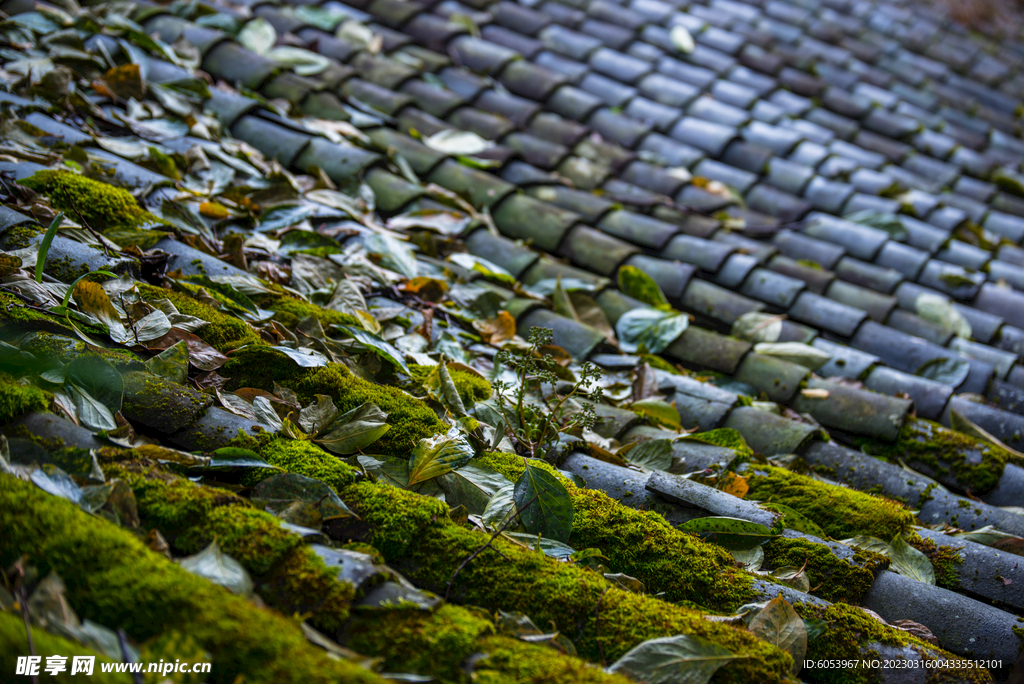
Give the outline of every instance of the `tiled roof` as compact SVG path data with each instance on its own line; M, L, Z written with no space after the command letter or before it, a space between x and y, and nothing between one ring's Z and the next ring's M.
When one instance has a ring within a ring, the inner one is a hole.
M1024 538L1024 449L1024 107L1024 42L985 39L953 22L939 5L889 0L736 0L443 1L252 2L159 5L134 1L129 8L143 32L176 51L174 65L138 37L97 31L76 48L106 66L134 62L151 91L179 93L199 68L214 83L199 103L208 120L169 130L148 128L131 111L140 103L82 91L62 109L24 93L0 92L0 103L55 155L6 149L0 169L20 182L59 158L104 160L143 205L169 222L160 205L176 201L176 183L153 160L202 148L222 161L215 135L244 142L284 168L352 192L364 183L383 219L423 210L452 210L442 197L454 192L471 227L458 248L508 272L517 283L489 282L520 331L544 326L576 363L589 359L612 372L638 367L644 358L621 352L597 322L572 318L523 292L560 278L592 296L608 326L646 304L617 289L622 267L636 267L656 282L671 306L694 319L659 355L688 374L656 370L660 393L675 405L684 428L735 428L762 457L797 455L831 480L906 502L922 524L976 530L988 525ZM924 601L901 608L890 585L863 602L888 620L927 620L942 647L963 656L1016 659L1021 644L1008 628L1024 614L1024 577L1000 555L974 543L966 561L994 563L1005 583L962 576L949 599L983 624L984 653ZM219 259L180 222L155 247L170 255L165 272L244 276L246 259ZM277 46L297 47L325 58L304 72L246 48L237 31L257 20L273 26ZM147 280L144 261L112 261L94 248L58 237L50 253ZM7 0L5 69L32 49L10 27L48 19L23 0ZM467 131L492 144L471 154L445 153L429 140L443 131ZM588 478L640 477L577 455L567 469L614 495L613 487ZM627 442L636 416L608 405L601 437ZM162 430L140 416L125 416L179 448L198 449L195 432ZM0 246L13 251L12 229L34 221L14 204L0 215ZM823 353L818 365L799 359L758 343L800 343ZM431 262L421 244L420 262L480 284L489 277L446 261ZM920 432L939 433L956 454L910 448ZM319 210L276 225L281 229L310 217L323 225L347 214ZM992 441L1009 449L988 481L975 473L991 465ZM352 226L331 235L340 242L365 240L368 231ZM966 543L926 529L939 547ZM338 268L322 258L310 268ZM684 509L700 506L668 497Z

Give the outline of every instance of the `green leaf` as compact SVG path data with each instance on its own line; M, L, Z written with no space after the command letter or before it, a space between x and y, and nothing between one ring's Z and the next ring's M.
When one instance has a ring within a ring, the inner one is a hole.
M1017 535L1005 533L998 530L993 525L988 525L973 531L956 533L952 536L988 546L1005 539L1016 539Z
M859 535L852 538L841 540L842 544L884 555L888 555L890 545L883 540L875 537L864 535Z
M293 13L296 19L300 20L307 24L328 32L333 32L339 23L345 20L347 16L346 12L331 8L316 7L309 5L299 5L293 9Z
M534 550L543 552L547 556L561 560L571 556L575 553L575 549L562 542L536 534L516 532L503 532L505 536L529 547Z
M411 228L422 228L436 232L443 235L461 235L471 222L471 217L459 212L450 210L424 209L409 212L393 217L387 221L387 228L397 231L407 231ZM466 253L455 253L450 255L449 259L466 268L472 269L476 258ZM497 267L499 271L505 271Z
M695 49L695 43L693 38L689 31L682 25L677 25L672 27L670 34L670 38L673 45L677 50L685 54L692 53Z
M953 305L950 300L942 295L923 293L916 298L914 304L916 313L922 318L964 339L970 340L973 331L970 322Z
M566 489L559 479L545 470L529 463L515 484L514 493L514 500L522 522L527 531L560 541L567 541L571 533L574 514L573 503Z
M889 544L889 555L891 562L890 569L900 574L928 584L935 584L934 568L926 555L920 551L907 544L901 535L897 535Z
M309 368L325 366L328 362L325 356L321 353L315 350L307 348L297 349L281 346L272 346L271 348L283 354L289 358L299 366L305 368Z
M164 337L171 330L172 325L166 314L159 310L154 310L135 323L132 329L126 332L126 335L128 343L144 343Z
M474 455L474 450L462 432L456 427L452 427L446 434L422 439L413 451L409 461L409 487L449 472L467 463Z
M679 439L686 440L690 440L731 449L735 451L740 455L753 456L753 451L748 445L743 437L737 430L730 428L720 428L710 431L690 434L679 437Z
M462 253L456 253L449 256L448 260L470 270L481 274L490 279L510 285L515 283L516 279L511 273L490 261L480 257Z
M326 70L331 64L330 59L317 53L301 48L289 46L279 46L271 49L266 53L266 57L280 64L290 67L298 76L313 76Z
M153 374L178 384L184 384L188 378L189 356L187 343L183 340L169 347L158 355L146 361L146 366Z
M640 644L629 651L608 668L609 672L622 674L644 684L706 684L718 669L733 660L740 658L721 646L700 637L682 634L674 636L651 639Z
M447 359L442 355L440 362L434 367L423 383L423 387L427 391L428 395L457 416L466 416L466 410L456 387L447 368Z
M249 21L237 35L236 40L244 47L259 55L265 55L277 41L277 33L273 26L266 20L261 17Z
M359 455L356 460L369 478L375 482L403 489L408 488L409 470L409 465L407 460L395 457Z
M759 354L780 358L805 367L811 370L815 370L826 363L832 358L830 354L810 345L794 342L771 343L763 342L754 345L754 351Z
M52 242L60 225L64 217L64 212L59 212L51 222L39 246L35 270L35 281L41 284L47 255Z
M505 488L511 489L514 485L502 473L482 464L477 464L471 461L455 470L438 477L437 482L444 494L451 509L463 504L471 515L480 515L485 513L492 499Z
M324 520L356 516L330 486L319 480L295 473L280 473L262 481L253 488L252 498L257 499L266 507L275 513L285 509L295 501L314 504L318 508Z
M110 413L115 413L121 409L124 388L123 379L114 366L101 356L93 354L78 355L69 363L65 370L66 381L75 385L81 390L86 392L109 409Z
M218 543L214 541L200 553L182 559L178 562L182 568L193 574L226 588L236 594L247 596L253 592L253 582L244 567L237 561L221 551Z
M801 513L785 505L774 503L765 503L761 507L781 513L784 516L783 521L784 528L790 529L817 537L821 539L828 539L827 534L815 523Z
M926 362L917 369L915 375L933 380L955 388L961 384L968 376L970 369L970 363L965 359L939 357Z
M793 673L799 672L807 650L808 635L803 621L790 604L780 596L776 596L753 618L748 628L757 637L789 653L794 658Z
M484 139L475 133L468 131L462 131L446 129L426 138L421 142L431 149L450 155L472 156L493 148L495 143Z
M300 426L306 433L315 435L321 433L333 423L338 415L338 410L335 406L330 396L317 394L314 402L305 407L301 408L298 421Z
M667 312L652 308L637 308L624 313L616 323L615 330L623 352L632 353L643 350L653 354L660 353L676 340L688 328L690 318L685 314Z
M774 534L766 526L737 518L727 517L706 517L690 520L678 527L682 531L697 534L708 540L730 550L736 549L741 550L750 549L778 536Z
M621 573L603 573L604 578L621 588L634 593L641 594L646 593L646 587L643 582L631 576Z
M313 441L331 452L342 455L352 454L375 442L390 430L391 426L386 423L387 414L373 403L366 403L337 417L330 425L327 432L319 434Z
M415 257L413 248L407 243L390 236L382 234L374 234L364 240L364 246L368 253L380 255L383 266L408 278L415 278L419 273L419 268Z
M651 277L635 266L626 265L620 268L617 275L618 287L623 293L638 300L647 305L663 311L671 311L672 308L660 287Z
M333 327L345 333L360 343L363 347L396 366L406 374L411 376L412 374L399 352L392 345L381 338L363 329L345 325L335 325Z
M570 298L569 294L562 284L561 276L557 276L556 284L552 294L552 306L555 312L563 316L572 320L579 321L579 316Z
M739 317L734 323L731 330L731 335L739 339L754 343L774 343L778 341L781 335L783 326L783 316L767 314L758 312L750 312Z
M899 217L895 214L878 212L871 210L865 210L849 214L843 217L847 220L884 231L897 241L904 242L909 238L909 234Z
M82 500L82 490L66 472L52 464L44 464L31 472L30 478L33 483L41 489L52 495L68 500L76 504L80 504Z
M488 526L498 528L507 520L508 516L515 514L514 490L515 484L510 482L497 490L488 501L481 516L483 523Z
M626 452L623 457L628 462L648 470L654 470L667 471L673 464L672 450L672 439L654 439L642 443Z
M746 570L753 572L759 571L766 557L762 546L757 546L747 549L732 549L731 553L735 561L743 565Z
M630 406L631 410L641 413L651 418L657 422L673 429L681 429L680 416L675 406L661 399L649 398L633 402Z

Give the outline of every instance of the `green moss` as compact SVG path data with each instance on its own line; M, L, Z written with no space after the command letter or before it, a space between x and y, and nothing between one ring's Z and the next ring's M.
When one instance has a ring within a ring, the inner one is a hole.
M432 612L410 609L373 610L355 617L346 628L347 646L361 653L383 658L385 670L428 674L450 682L497 681L513 684L576 684L580 683L627 684L631 681L620 675L605 674L602 670L577 658L565 655L550 647L530 644L517 639L494 634L491 620L478 612L447 604ZM481 657L473 661L473 676L465 671L470 658L479 653Z
M92 228L101 232L112 230L124 236L148 225L161 223L160 219L141 208L132 195L127 191L68 171L47 169L39 172L20 182L25 186L47 195L53 208L66 212L70 217L76 217L75 208L81 213Z
M934 570L937 585L946 589L957 590L961 588L959 568L963 565L963 558L958 552L951 548L938 546L933 540L921 538L915 531L905 536L907 543L926 555L931 562Z
M66 364L84 355L100 356L116 368L121 369L136 365L141 366L143 362L140 358L129 350L120 348L102 349L91 345L87 347L85 343L69 336L54 334L44 331L39 331L24 339L21 346L22 350L28 352L45 361L53 359Z
M344 631L345 645L357 652L383 658L386 670L427 674L451 681L466 680L461 671L464 661L477 651L477 642L483 636L493 633L493 625L489 619L458 606L446 604L431 612L413 608L379 609L356 613Z
M108 658L86 648L80 644L49 633L39 628L32 628L31 632L36 655L43 657L40 669L41 678L48 682L54 682L58 684L74 684L84 678L83 674L70 675L73 656L96 656L93 674L86 680L94 684L130 684L132 680L129 674L102 673L101 663L111 662ZM30 655L25 625L19 612L0 612L0 672L4 673L5 681L16 682L30 682L31 678L14 676L18 657ZM47 656L66 656L67 669L55 676L46 674L44 670Z
M170 300L181 313L200 318L211 323L199 329L195 334L222 352L227 352L245 345L264 345L264 341L247 323L231 315L225 314L199 302L187 294L140 283L136 284L144 299L165 298Z
M943 283L952 288L963 287L971 287L975 285L974 281L970 278L960 273L948 272L940 275L939 278Z
M925 660L935 661L944 657L955 661L957 657L918 639L907 632L883 624L858 608L842 603L837 603L824 607L798 603L793 606L801 617L825 620L829 627L817 637L808 643L807 659L852 660L859 662L863 658L876 658L867 651L871 644L898 646L908 646L925 656ZM829 684L868 684L879 681L877 670L869 669L814 669L814 681ZM943 663L942 667L928 670L928 682L991 682L988 671L983 669L963 669L948 667L949 663Z
M640 269L634 266L625 265L618 269L617 280L619 290L631 297L639 300L649 306L657 308L669 308L668 302L660 288L654 280Z
M229 360L217 371L228 380L227 387L232 390L248 387L272 391L274 383L285 384L300 377L307 371L299 366L285 354L266 346L254 346L238 350L230 355Z
M763 548L768 569L775 569L787 566L803 567L806 562L806 572L814 595L831 602L841 601L853 604L859 604L863 596L871 586L876 576L888 566L888 559L879 554L857 550L852 563L839 559L825 545L813 543L804 539L780 538L769 541Z
M775 466L757 465L744 472L750 488L745 498L752 500L782 504L793 509L814 521L831 537L841 539L863 534L890 540L914 524L914 515L899 503L840 486L828 484Z
M25 223L20 225L6 229L3 234L3 243L5 248L11 251L25 248L29 246L35 238L46 232L40 227L34 223Z
M133 419L144 415L145 427L171 435L196 421L214 401L210 396L148 372L132 372L122 374L124 382L124 396L122 411L126 417Z
M54 570L64 579L70 604L82 618L123 628L131 638L146 641L171 628L190 634L212 657L211 682L229 684L241 676L247 684L277 683L334 684L338 681L379 684L382 679L350 662L332 660L324 651L308 643L296 622L257 606L183 570L152 551L129 532L83 512L72 503L47 494L31 484L0 473L0 520L5 520L5 532L0 541L0 564L7 566L25 553L43 575Z
M0 425L6 424L28 412L44 412L49 410L52 395L32 385L24 385L19 383L10 375L0 372Z
M479 401L483 401L491 397L492 387L487 380L472 372L460 369L449 369L449 373L463 403L467 407ZM409 368L412 374L412 378L415 383L422 386L434 369L434 367L415 364L410 364Z
M561 479L574 504L573 530L569 543L576 549L599 548L609 560L612 571L626 573L644 582L650 592L662 593L666 599L674 602L685 601L718 611L729 611L753 599L755 595L751 588L751 577L736 567L732 556L723 548L677 530L656 513L628 508L600 491L579 488L544 462L534 461L536 466L547 470ZM492 453L480 458L481 462L501 472L514 482L525 468L522 458L514 454Z
M275 312L274 319L289 329L294 329L300 321L313 315L325 330L334 324L355 326L361 328L361 324L357 318L349 314L322 308L312 303L295 298L283 296L273 298L265 304L260 304Z
M678 368L666 361L661 357L655 354L640 354L641 360L656 370L660 370L672 374L677 375L681 374Z
M753 455L753 451L742 436L737 430L729 428L721 428L713 430L686 435L685 438L695 441L731 449L735 451L737 456L747 458Z
M140 647L140 662L157 662L161 660L168 662L180 661L188 664L205 663L210 662L210 654L190 636L179 631L173 630L164 633ZM206 675L198 672L186 674L179 672L174 674L173 684L203 684ZM143 676L145 684L162 684L164 680L162 676L151 674Z
M349 411L367 402L373 402L388 414L387 423L392 427L382 438L373 444L373 452L389 455L406 457L420 440L445 431L445 426L434 411L425 403L394 387L379 385L360 379L338 364L330 364L310 371L287 385L295 390L304 404L315 400L315 395L320 394L331 396L336 407L342 412Z
M358 471L309 441L278 438L270 441L259 448L259 452L265 461L289 472L296 473L320 480L338 491L357 480ZM245 484L252 485L275 473L264 469L255 472L244 480Z
M875 440L862 440L859 445L867 453L885 458L895 462L899 459L936 477L952 477L964 490L968 489L975 494L983 494L997 485L1010 455L1003 449L980 441L931 421L909 416L904 423L897 440L891 444Z
M516 610L529 614L538 625L553 625L574 642L582 658L598 661L602 653L609 663L646 639L683 633L701 636L747 657L727 664L717 675L719 682L776 682L784 680L792 659L788 655L745 631L706 620L700 612L614 587L594 571L563 563L499 538L493 544L506 558L488 550L463 568L452 585L453 600L490 609ZM461 561L488 542L490 535L452 523L445 503L404 490L362 481L345 489L343 499L355 508L368 529L365 540L377 547L389 562L419 586L442 593Z
M257 590L268 604L286 613L312 613L315 626L331 633L339 629L347 617L354 590L350 584L339 582L313 550L303 544L301 537L285 530L273 515L253 508L247 501L229 493L198 485L162 471L152 462L136 461L108 464L103 468L108 477L119 477L131 487L136 498L143 528L157 528L180 555L197 553L216 540L224 552L239 561L257 582Z

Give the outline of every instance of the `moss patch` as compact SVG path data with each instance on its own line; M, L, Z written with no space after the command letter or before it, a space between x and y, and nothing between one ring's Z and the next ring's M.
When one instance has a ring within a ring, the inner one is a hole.
M102 673L100 663L112 662L106 657L99 655L77 643L49 633L39 628L32 628L32 636L36 655L43 657L40 670L41 678L48 682L54 682L60 684L74 684L84 678L82 674L70 675L73 656L96 656L96 662L92 676L86 680L95 684L132 684L131 674ZM31 677L15 677L18 656L30 655L25 626L20 613L10 612L0 612L0 672L4 673L5 681L18 682L30 682ZM55 676L46 674L44 670L47 656L67 656L67 669Z
M960 576L960 568L963 563L963 558L958 552L951 548L938 546L933 540L923 538L913 531L905 537L908 544L925 554L931 562L934 570L937 585L946 589L957 590L961 587Z
M139 230L147 226L161 223L160 219L142 208L128 191L64 170L43 170L22 181L25 186L47 195L53 207L77 219L76 207L93 229L119 237L123 246L134 244L144 245L155 243L163 234L146 235L149 231Z
M912 467L918 467L937 478L953 477L962 489L968 489L975 494L983 494L997 485L1011 454L1002 449L980 441L931 421L909 416L904 423L896 442L890 444L874 440L861 442L860 446L866 453L886 458L894 462L901 458Z
M295 390L304 404L312 402L317 394L329 395L341 413L354 409L366 402L373 402L388 414L387 423L393 427L372 446L374 453L406 457L422 438L426 438L445 431L445 426L427 404L394 387L379 385L360 379L339 364L330 364L308 372L298 379L286 384Z
M137 286L144 300L165 298L170 300L181 313L200 318L211 323L199 329L195 334L222 352L227 352L245 345L261 345L266 344L255 331L246 322L217 310L196 300L187 294L137 282Z
M782 504L793 509L814 521L832 538L842 539L858 535L868 535L890 540L914 524L913 514L897 502L843 487L820 482L775 466L757 465L744 472L750 488L745 499Z
M357 651L383 658L385 670L429 674L451 682L486 682L574 684L628 684L630 680L620 675L605 674L601 669L577 658L564 655L552 648L527 643L510 637L495 635L489 618L477 611L446 604L431 613L413 609L373 610L354 618L346 628L347 646ZM474 661L472 677L464 670L469 659L478 654L483 657Z
M535 465L548 470L562 480L574 504L573 532L569 542L576 549L599 548L609 560L612 571L625 573L643 581L651 593L662 593L669 601L684 601L718 611L728 611L754 599L750 576L736 568L733 557L723 548L677 530L656 513L631 509L597 490L581 489L544 462L534 461ZM524 470L523 458L512 454L495 453L485 455L481 461L515 481Z
M449 373L463 403L467 407L479 401L483 401L491 397L492 391L490 383L485 379L471 372L459 369L449 369ZM409 368L412 373L412 380L421 387L435 367L415 364L410 364Z
M822 619L828 623L828 628L808 644L807 659L854 660L858 662L865 657L872 658L877 656L867 655L866 648L873 643L896 646L910 646L920 653L927 653L926 659L931 660L943 656L955 661L957 657L918 639L905 631L884 625L858 608L842 603L835 603L825 608L799 603L793 606L801 617ZM878 671L871 669L814 669L813 674L814 681L831 684L867 684L879 681ZM944 667L929 670L927 680L930 684L940 682L992 682L988 670Z
M286 296L274 298L266 303L264 307L276 312L274 318L287 328L294 329L301 320L311 316L315 317L325 329L335 324L362 327L358 319L349 314L322 308L309 302Z
M32 385L23 385L19 383L10 375L0 372L0 424L6 424L28 412L43 412L48 411L52 395Z
M729 663L717 675L719 682L776 682L784 680L792 659L787 654L754 637L750 633L704 619L703 613L613 587L599 573L552 560L542 554L500 539L493 544L509 559L504 561L497 553L486 552L463 569L451 588L454 600L495 610L518 610L530 615L538 625L554 625L575 643L581 657L598 661L602 652L609 663L645 639L684 633L698 635L748 657ZM364 539L379 549L389 562L421 587L442 593L460 561L487 542L489 535L451 523L445 503L403 490L369 482L361 482L344 489L343 498L357 510L368 530Z
M273 439L259 447L259 452L265 461L289 472L300 474L323 481L337 491L349 485L357 479L358 471L311 442L307 441L279 438ZM245 484L252 485L276 473L262 468L243 480Z
M852 563L837 558L826 546L801 539L780 538L769 541L763 548L768 569L775 569L787 566L801 567L806 563L806 572L814 595L831 602L841 601L857 605L871 586L876 576L888 566L888 559L879 554L857 550Z
M149 640L170 627L187 633L212 655L211 682L229 684L241 675L248 684L299 683L313 684L345 682L381 684L382 679L352 663L332 660L325 652L308 643L295 621L259 607L187 572L146 548L134 535L99 518L85 514L72 503L44 493L31 484L0 473L0 518L7 522L0 544L0 563L10 564L24 553L43 575L53 569L65 580L71 605L80 616L105 625L123 628L133 639Z
M257 584L257 591L269 604L285 613L312 613L315 626L329 632L337 631L346 618L353 593L352 585L339 582L318 556L298 536L283 529L273 515L251 507L248 502L229 493L198 485L162 471L154 464L143 460L105 465L106 475L124 480L133 489L144 528L157 528L180 555L197 553L216 540L224 552L237 560L250 572Z

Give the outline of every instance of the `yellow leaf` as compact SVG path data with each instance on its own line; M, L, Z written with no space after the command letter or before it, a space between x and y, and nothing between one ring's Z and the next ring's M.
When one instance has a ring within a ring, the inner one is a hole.
M222 204L215 202L203 202L199 208L200 214L205 217L217 220L228 218L230 214L227 208Z
M124 331L120 316L110 300L106 292L100 284L90 281L82 280L75 286L74 297L81 311L92 315L108 327L112 336L116 336L118 331Z
M516 327L515 320L509 312L505 311L501 311L496 317L488 320L477 320L473 321L473 326L481 336L484 341L493 345L500 345L514 337L516 333Z
M738 498L743 498L749 490L749 486L746 478L738 475L730 471L723 476L721 483L720 490L728 494L730 494Z
M826 399L829 395L829 391L825 389L816 388L814 389L805 389L801 390L802 396L811 399Z
M439 303L448 289L448 285L443 281L433 278L423 276L419 276L411 279L399 288L404 292L413 294L426 301Z

